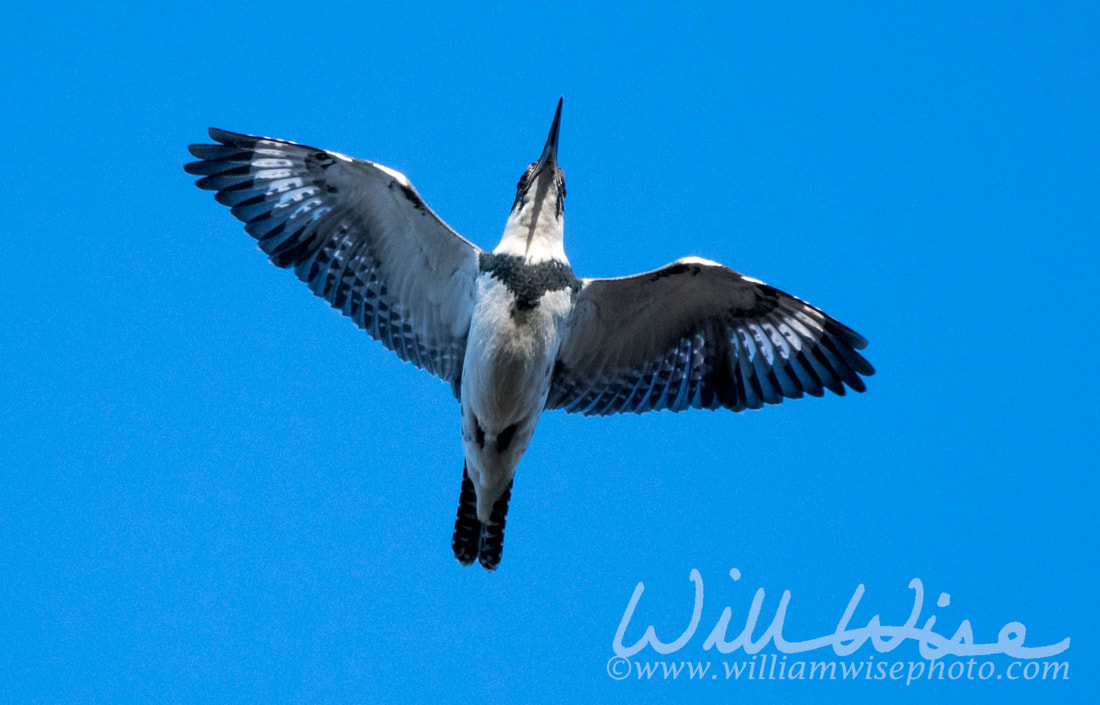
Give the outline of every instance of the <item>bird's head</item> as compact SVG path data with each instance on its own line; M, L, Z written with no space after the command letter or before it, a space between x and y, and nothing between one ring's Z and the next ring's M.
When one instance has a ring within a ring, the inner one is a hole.
M503 240L495 251L521 255L533 262L554 258L566 261L562 246L563 228L563 210L566 191L563 170L558 166L557 153L562 102L560 98L541 157L530 164L520 178Z

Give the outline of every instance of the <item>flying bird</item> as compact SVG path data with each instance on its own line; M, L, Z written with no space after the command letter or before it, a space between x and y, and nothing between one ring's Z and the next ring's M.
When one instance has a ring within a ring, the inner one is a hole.
M299 280L400 357L449 383L460 404L464 467L452 547L458 561L494 570L501 560L506 516L516 469L545 409L592 415L698 408L755 409L790 398L866 390L862 378L875 370L858 351L867 345L863 337L807 302L712 261L689 256L650 272L619 278L577 278L563 249L565 182L557 157L562 103L560 99L542 154L521 175L501 241L491 252L484 251L452 230L427 206L405 175L379 164L287 141L209 129L214 144L190 145L195 160L184 168L240 221L276 266L293 269Z

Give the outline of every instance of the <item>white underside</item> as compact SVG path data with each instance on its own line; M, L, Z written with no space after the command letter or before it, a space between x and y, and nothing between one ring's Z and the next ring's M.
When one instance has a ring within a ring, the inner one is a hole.
M469 334L461 381L462 432L467 471L476 489L478 519L487 522L493 506L507 488L532 437L546 400L563 327L572 305L569 291L547 292L532 310L513 312L515 298L504 285L486 272L479 276L476 303ZM511 439L507 440L507 429L516 427ZM484 433L479 445L478 425ZM507 443L500 443L500 434L505 434Z

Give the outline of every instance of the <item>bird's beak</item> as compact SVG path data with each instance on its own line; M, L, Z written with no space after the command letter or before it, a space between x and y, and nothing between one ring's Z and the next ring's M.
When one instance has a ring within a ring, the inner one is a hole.
M564 97L560 97L559 101L545 146L542 154L537 164L536 173L541 173L545 167L549 167L549 173L553 174L557 166L557 151L561 112Z

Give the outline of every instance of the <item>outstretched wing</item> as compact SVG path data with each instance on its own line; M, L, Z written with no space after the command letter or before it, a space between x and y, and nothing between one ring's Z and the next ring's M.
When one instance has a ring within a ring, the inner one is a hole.
M591 415L696 408L743 410L781 402L783 397L822 396L825 388L843 396L846 385L859 393L866 389L860 375L873 375L873 368L857 351L867 345L861 336L808 303L715 263L688 257L651 272L623 278L585 280L560 348L546 407Z
M190 152L201 161L186 164L186 172L200 176L198 187L216 192L215 199L230 208L276 266L294 269L295 274L319 295L402 358L455 385L460 375L476 288L479 249L449 228L427 207L405 176L384 166L281 140L243 135L211 128L208 135L219 144L190 145Z

